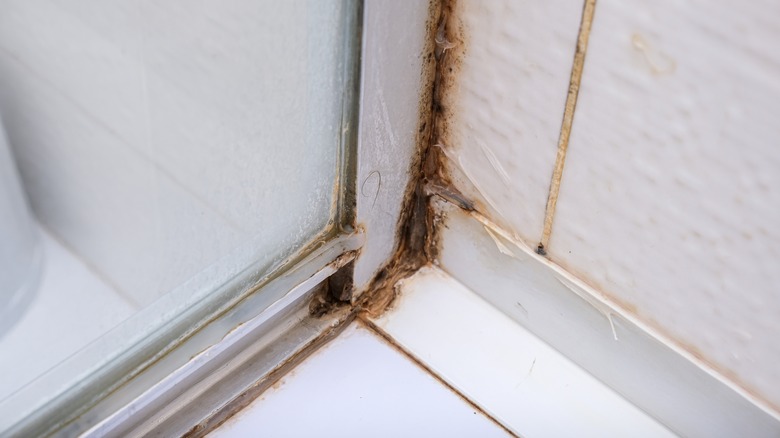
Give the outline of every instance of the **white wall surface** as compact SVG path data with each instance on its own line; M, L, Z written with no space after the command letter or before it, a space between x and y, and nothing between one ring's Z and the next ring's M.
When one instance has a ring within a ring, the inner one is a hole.
M780 269L780 126L776 120L780 107L780 3L765 0L746 7L727 1L673 2L603 1L598 2L549 251L551 258L616 299L723 372L780 408Z
M239 268L253 262L262 268L280 260L325 228L332 215L342 106L344 1L283 2L242 0L193 2L175 0L106 2L83 0L64 3L44 0L3 1L0 17L0 106L33 208L41 221L132 302L144 306L214 264L224 267L199 284L218 285Z
M445 105L452 113L451 129L443 136L444 146L457 187L471 199L478 202L481 211L488 213L499 223L533 245L537 244L544 219L544 213L551 172L553 166L582 8L581 2L567 1L485 1L461 0L457 12L462 20L464 41L452 49L454 53L465 51L461 64L454 74L456 85L445 96Z
M780 406L780 297L778 293L780 252L780 153L777 144L780 128L773 118L780 113L780 30L776 25L780 12L775 2L763 1L746 7L725 1L688 3L665 1L651 3L598 0L550 245L549 256L632 314L747 391L775 407ZM462 0L460 13L464 24L465 50L458 86L451 95L455 121L446 145L458 186L480 201L478 207L511 235L534 247L539 241L583 2L481 2Z

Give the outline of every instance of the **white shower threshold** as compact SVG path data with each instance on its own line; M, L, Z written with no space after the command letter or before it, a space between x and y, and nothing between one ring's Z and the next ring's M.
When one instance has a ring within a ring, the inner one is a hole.
M443 271L428 266L403 282L400 295L390 310L376 320L362 319L305 361L250 405L211 434L216 437L240 437L249 433L272 436L463 436L510 436L535 437L554 436L617 437L621 436L670 437L675 435L655 420L523 328ZM308 412L306 421L299 421L301 412Z

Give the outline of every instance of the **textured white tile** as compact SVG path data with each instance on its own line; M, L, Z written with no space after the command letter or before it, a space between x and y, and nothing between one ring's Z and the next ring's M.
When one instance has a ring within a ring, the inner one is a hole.
M249 406L208 436L226 438L253 436L276 437L301 437L310 436L333 437L439 437L507 437L506 432L490 420L474 410L464 401L403 355L374 334L358 325L354 325L301 364Z
M553 259L631 309L717 369L780 408L780 296L777 291L780 280L780 151L778 147L780 103L780 27L780 4L769 0L743 5L728 1L652 2L598 0L549 251Z
M446 98L445 107L453 113L448 132L444 138L458 187L471 198L480 202L480 209L534 246L541 236L547 194L554 162L583 3L572 1L526 1L506 0L489 2L466 0L458 3L458 16L463 22L465 54L455 74L456 84Z

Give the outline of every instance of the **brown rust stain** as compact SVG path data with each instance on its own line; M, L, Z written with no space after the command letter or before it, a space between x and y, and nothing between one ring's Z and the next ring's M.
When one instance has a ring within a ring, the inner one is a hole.
M423 52L422 91L419 103L419 126L416 138L417 153L410 170L410 177L397 230L397 247L391 260L372 281L369 290L358 305L375 317L393 304L396 293L396 284L426 264L435 260L439 253L437 226L442 220L431 204L431 196L436 195L452 201L464 208L473 208L473 204L453 188L450 177L444 165L446 158L441 148L435 146L448 130L452 116L445 97L454 85L459 71L465 47L462 24L456 12L457 2L453 0L434 0L430 3L429 17L426 23L427 41Z
M308 306L308 310L309 316L316 318L320 318L328 315L335 311L339 306L338 301L334 299L330 291L329 283L326 279L317 285Z
M312 298L309 303L309 315L318 318L329 315L338 310L345 307L351 307L352 301L352 295L354 290L353 279L355 260L359 254L359 250L344 253L331 264L338 270L315 287L315 291Z

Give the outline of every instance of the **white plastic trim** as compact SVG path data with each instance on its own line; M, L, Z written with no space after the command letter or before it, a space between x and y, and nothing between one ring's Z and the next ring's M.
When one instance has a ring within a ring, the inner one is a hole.
M675 436L658 422L518 324L446 273L434 267L425 267L400 284L400 295L392 309L375 321L375 325L439 376L517 435L528 438L553 436L604 437L670 437Z
M678 347L632 315L626 314L614 303L572 275L536 253L514 237L483 217L468 214L444 202L437 204L446 216L442 230L441 268L531 332L675 432L685 436L729 437L733 436L772 437L780 435L780 419L766 406L684 350Z
M394 251L399 218L409 177L409 171L416 148L415 140L419 121L419 103L421 94L426 28L430 4L429 0L390 1L366 0L364 6L360 118L357 175L357 223L365 229L367 237L366 243L355 265L354 282L358 294L364 291L381 267L388 262Z

